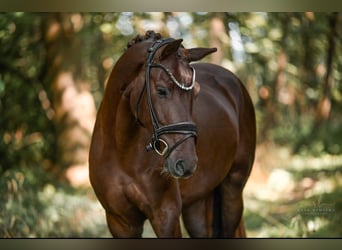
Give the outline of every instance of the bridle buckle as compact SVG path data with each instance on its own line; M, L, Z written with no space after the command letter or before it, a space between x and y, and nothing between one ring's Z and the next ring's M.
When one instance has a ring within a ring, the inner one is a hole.
M160 138L157 138L159 139L153 141L153 148L157 154L159 154L161 156L165 156L169 149L169 147L166 141Z

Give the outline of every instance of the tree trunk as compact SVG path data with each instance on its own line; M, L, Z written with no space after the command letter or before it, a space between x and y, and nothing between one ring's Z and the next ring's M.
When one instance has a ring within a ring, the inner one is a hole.
M274 83L269 87L263 87L259 90L259 94L263 101L264 106L266 111L264 121L260 133L261 137L265 140L270 139L268 133L272 127L274 127L279 122L281 113L279 111L279 103L287 104L286 98L287 88L286 84L287 82L287 75L286 70L288 63L287 46L287 42L289 30L289 21L288 23L289 14L280 14L275 17L280 20L281 24L282 33L282 37L280 42L281 48L277 57L277 70L275 76Z
M223 54L222 37L223 37L227 36L224 24L222 18L218 17L219 16L214 16L210 21L210 47L214 47L217 48L217 52L213 53L211 56L211 63L218 64L216 65L220 65L222 64Z
M84 184L88 184L88 153L93 125L95 118L96 110L94 101L89 89L90 84L82 79L82 47L76 32L75 27L80 28L79 18L75 18L75 14L69 14L60 13L56 14L48 14L43 25L43 31L44 41L46 45L46 66L43 72L44 82L50 86L54 114L53 121L55 125L57 142L56 162L57 172L67 177L74 185Z
M308 134L308 136L304 137L298 142L294 149L294 152L297 153L302 145L308 144L309 138L313 135L317 135L317 132L323 123L329 119L331 108L331 91L333 84L333 58L335 53L336 41L338 39L340 27L340 23L342 19L342 14L338 13L333 13L330 17L330 31L328 35L327 62L326 60L326 73L323 84L321 93L320 98L317 105L317 110L315 115L315 119L313 125L311 129L311 133Z
M328 120L330 115L331 107L331 91L333 84L333 60L335 55L336 41L339 36L339 30L341 29L340 24L341 19L342 20L342 13L333 13L330 18L330 26L331 30L328 36L328 48L327 52L326 71L325 79L324 79L321 97L318 103L315 122L314 129L317 129L322 123L324 121Z

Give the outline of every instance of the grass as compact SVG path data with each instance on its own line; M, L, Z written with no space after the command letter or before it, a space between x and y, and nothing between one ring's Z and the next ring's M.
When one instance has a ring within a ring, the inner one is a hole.
M253 173L246 187L245 196L245 221L248 237L316 237L321 238L342 237L342 229L340 225L342 218L342 157L327 155L319 157L299 156L292 156L286 149L270 147L265 148L259 147L257 155L255 171L260 171L262 175ZM73 188L67 183L56 179L41 168L11 168L5 172L0 180L0 237L42 237L59 238L80 237L84 238L101 237L111 237L105 221L104 211L98 202L91 188ZM147 222L143 237L155 237L152 229Z
M263 164L262 168L266 176L264 183L256 183L255 176L252 174L246 188L245 199L245 219L247 232L250 237L276 237L299 238L303 237L318 238L329 238L342 237L342 229L340 225L342 218L342 156L324 155L318 157L293 155L287 154L272 154L272 158L279 158L277 159L263 160ZM268 148L258 153L266 157L271 154L266 154L266 151L273 149ZM276 149L280 152L285 149ZM271 166L267 164L271 162Z
M96 199L90 188L84 189L76 189L65 183L56 181L52 179L38 169L20 169L6 172L0 182L1 190L5 190L1 196L0 213L0 235L3 237L48 237L52 238L77 237L110 237L105 221L103 209Z

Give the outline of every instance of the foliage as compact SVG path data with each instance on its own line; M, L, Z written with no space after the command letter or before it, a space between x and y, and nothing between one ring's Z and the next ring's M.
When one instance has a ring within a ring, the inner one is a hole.
M0 233L1 237L80 237L97 237L100 235L105 238L110 236L104 220L104 213L100 205L95 199L94 195L90 190L84 189L72 189L69 184L55 179L43 169L38 167L34 168L22 168L18 167L6 171L0 180L0 187L2 191L0 198Z
M342 164L342 160L341 156L326 155L322 157L297 156L287 157L287 162L278 162L278 167L271 170L271 176L276 170L280 174L278 179L271 181L272 178L268 178L267 182L257 188L252 185L247 188L245 198L245 218L246 226L250 237L292 237L330 238L341 237L342 231L340 226L342 201L341 197L342 191L341 183ZM271 158L276 156L267 156Z
M336 51L334 58L333 78L335 83L330 90L331 113L324 127L320 127L320 137L313 133L317 105L320 97L327 68L328 38L331 30L330 23L331 13L90 13L73 13L70 17L83 46L82 61L84 77L91 82L91 91L97 104L100 102L104 88L103 83L108 75L113 64L123 51L128 40L138 32L142 33L147 29L156 29L164 34L184 38L185 46L210 46L209 31L209 24L212 18L219 17L226 25L226 31L231 41L227 44L221 37L225 54L222 63L234 71L246 84L253 98L257 110L259 134L259 141L271 140L297 148L297 153L304 146L318 140L329 138L330 130L337 131L332 134L338 135L338 125L342 119L339 111L341 107L341 75L342 61L340 36L336 38ZM53 111L49 82L43 82L47 65L44 64L45 46L41 30L49 14L19 13L2 13L0 17L1 26L5 28L0 31L0 66L0 111L2 115L0 121L1 134L0 143L0 152L3 156L0 168L3 171L19 161L25 164L31 161L36 164L44 159L54 162L56 133L52 123ZM322 151L338 154L342 152L342 148L338 146L342 139L332 136L334 141L329 145L329 139L324 141ZM279 56L282 51L286 54L282 77L286 79L281 84L277 79L280 68ZM234 44L240 41L240 47Z
M67 13L74 31L73 35L79 39L82 52L79 56L82 63L71 67L82 68L82 78L91 83L90 90L97 106L100 104L108 75L115 62L123 52L128 41L138 33L143 34L146 30L153 29L167 36L183 37L185 47L212 46L214 38L218 40L222 53L221 64L237 74L248 88L256 108L259 143L270 142L287 147L304 158L311 155L322 156L327 154L338 155L342 153L342 129L340 125L342 120L341 110L342 106L342 54L341 31L334 32L334 24L341 28L341 14L331 13L209 13L204 12L192 13L138 13L124 12L122 13ZM75 210L78 204L85 209L92 204L90 199L87 204L82 201L88 194L71 189L56 178L53 171L57 156L56 151L57 129L54 125L53 91L47 75L51 65L46 63L47 47L48 40L44 36L44 27L53 13L0 13L0 20L0 144L0 183L1 189L0 202L0 234L8 237L35 236L41 237L74 236L96 236L96 232L80 229L71 215L66 213L64 209ZM283 236L315 236L320 234L305 233L303 227L305 218L301 215L292 221L280 221L287 226L293 225L299 229L294 233L284 233ZM263 217L252 213L249 217L249 226L260 230ZM211 32L213 20L222 22L224 29L217 37ZM100 232L107 232L102 226L94 225ZM335 199L335 193L328 193L328 199ZM336 188L336 195L340 193L340 189ZM267 236L278 236L275 232ZM332 54L332 42L335 48ZM333 59L329 65L329 56ZM326 228L329 232L330 223ZM72 227L65 226L71 223Z
M41 56L42 52L36 34L40 19L31 15L25 15L18 13L7 13L0 15L0 22L2 27L6 27L1 31L0 38L0 63L1 67L0 74L0 111L1 115L0 122L1 131L0 146L0 153L2 156L0 164L0 173L16 164L25 165L28 158L34 163L41 163L45 155L49 155L48 151L53 147L53 134L52 129L41 105L39 98L40 84L37 75L42 64Z

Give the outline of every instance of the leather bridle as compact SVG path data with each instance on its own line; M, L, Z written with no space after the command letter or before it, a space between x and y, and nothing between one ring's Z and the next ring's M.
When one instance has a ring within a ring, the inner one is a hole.
M153 68L161 68L180 89L184 91L189 91L193 89L195 84L195 69L190 66L193 72L191 84L189 85L179 82L168 68L162 64L153 62L153 59L158 49L165 45L175 41L174 39L171 38L167 39L160 39L154 42L151 47L147 50L148 54L146 62L145 81L144 87L141 93L136 106L135 113L137 121L141 124L138 117L138 111L141 100L145 89L146 89L147 98L147 102L149 110L153 128L152 138L150 143L147 145L146 150L149 151L154 150L158 154L166 158L170 155L173 150L189 138L194 137L196 142L197 134L197 127L194 123L190 122L181 122L168 125L161 125L156 114L153 106L151 94L150 71ZM170 147L166 141L160 137L165 134L180 134L184 135L183 138L178 141Z

